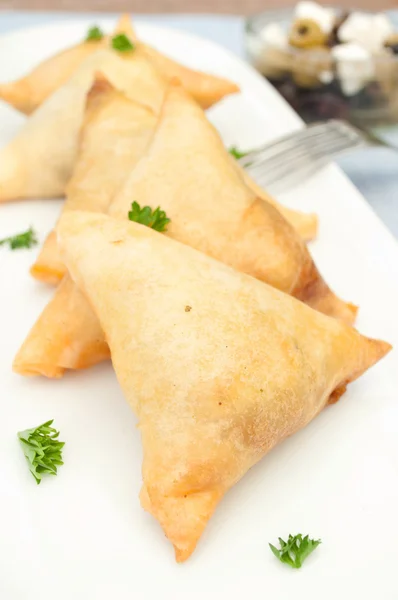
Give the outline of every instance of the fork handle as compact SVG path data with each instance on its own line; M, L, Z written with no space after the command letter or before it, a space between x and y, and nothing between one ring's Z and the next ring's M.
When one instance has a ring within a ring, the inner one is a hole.
M372 146L378 147L382 147L398 152L398 146L389 141L383 136L382 132L378 133L377 128L371 129L365 126L354 121L354 125L353 125L364 138L367 143ZM398 129L397 134L398 136Z

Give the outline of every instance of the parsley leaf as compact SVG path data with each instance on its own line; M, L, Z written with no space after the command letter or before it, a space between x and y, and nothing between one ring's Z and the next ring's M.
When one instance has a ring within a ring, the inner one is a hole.
M104 38L104 32L97 26L92 26L88 31L85 41L98 41Z
M289 535L288 541L286 543L282 538L278 538L280 546L280 550L271 544L269 544L271 550L276 557L282 562L296 569L301 568L304 561L318 546L321 542L321 540L311 540L307 534L303 539L302 533L295 536Z
M170 220L166 215L167 214L158 207L154 211L148 206L141 208L137 202L132 202L132 210L128 214L128 219L147 226L157 231L161 232L165 232L167 231L166 227Z
M135 46L131 41L125 34L121 33L121 34L116 35L112 38L111 42L112 48L120 52L127 52L131 51L135 49Z
M0 240L0 245L8 244L10 249L30 248L38 244L38 239L37 241L36 235L32 228L23 233Z
M249 151L244 152L240 150L235 146L231 146L228 151L229 151L230 154L237 160L244 157L248 154L249 154Z
M40 484L43 474L47 474L57 475L57 466L64 464L62 460L62 449L65 443L58 441L59 432L51 427L53 419L35 428L28 429L17 434L30 470L37 483Z

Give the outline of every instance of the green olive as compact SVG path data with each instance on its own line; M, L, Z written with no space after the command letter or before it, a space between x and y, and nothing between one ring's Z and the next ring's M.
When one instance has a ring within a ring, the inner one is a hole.
M328 41L328 37L316 22L310 19L298 19L293 22L289 35L289 43L293 46L300 49L323 46L326 46Z

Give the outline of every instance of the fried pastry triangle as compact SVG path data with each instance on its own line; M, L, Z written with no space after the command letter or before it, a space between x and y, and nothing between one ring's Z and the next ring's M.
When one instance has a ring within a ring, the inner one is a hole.
M112 198L129 172L143 153L148 143L156 122L155 116L149 109L129 99L116 90L103 75L99 74L88 96L87 106L83 120L81 137L84 141L80 148L75 171L66 191L67 197L63 210L79 209L105 212ZM66 271L58 252L54 232L47 238L37 260L31 270L31 274L37 279L49 284L59 284ZM243 176L249 187L276 206L279 210L303 237L313 233L316 226L316 217L286 209L271 198L242 171Z
M86 58L100 49L108 47L110 37L105 35L102 39L85 41L66 49L43 61L26 76L18 80L0 85L0 98L21 112L29 115L45 101L49 96L66 82L82 64ZM131 22L124 14L118 21L113 35L120 33L133 34Z
M133 199L143 206L148 205L154 208L160 204L171 220L167 235L199 250L239 270L247 273L283 291L293 295L317 309L349 322L354 320L356 309L335 296L321 278L303 241L272 204L266 201L263 192L260 198L245 183L218 134L206 117L203 111L178 84L171 84L167 92L155 134L145 156L141 159L110 207L110 214L125 219Z
M106 211L113 196L134 164L143 152L153 132L155 117L151 110L130 100L112 87L102 75L98 75L89 94L81 136L80 150L74 173L68 187L68 195L64 206L63 213L80 208L97 212ZM42 375L52 378L61 377L66 369L86 368L108 358L109 351L99 324L86 300L66 273L64 263L59 253L55 232L51 232L32 270L33 276L47 283L54 283L64 278L29 334L14 360L14 370L23 375Z
M28 75L16 81L0 85L0 98L7 102L18 110L26 114L30 114L34 111L49 97L71 77L87 57L99 49L109 47L110 41L109 35L98 41L86 41L61 52L42 62ZM225 96L239 91L239 87L232 82L225 79L190 69L168 58L149 46L142 44L136 38L129 15L122 15L113 34L124 33L138 44L141 53L145 55L162 75L167 79L178 77L189 92L200 102L203 107L207 108ZM128 53L124 58L129 61L134 59L134 53Z
M270 283L284 291L291 292L323 312L351 321L355 312L331 292L320 277L302 240L272 205L256 197L247 187L224 147L218 135L206 119L202 110L178 87L172 87L167 96L161 120L147 152L111 204L110 211L120 218L126 219L133 200L155 207L160 203L172 220L167 234L199 249L239 269ZM104 352L95 353L99 343L98 326L90 325L94 336L91 341L86 328L80 336L76 323L82 323L76 295L73 304L73 310L63 311L61 329L59 311L68 303L63 285L45 308L14 360L13 370L23 375L61 376L65 369L78 369L87 367L104 358ZM85 299L79 296L82 315L88 311ZM76 209L79 203L72 203Z
M95 81L88 95L80 137L80 146L73 175L66 189L67 196L62 212L76 209L106 212L110 203L136 162L144 153L154 129L156 117L152 110L129 99L123 94L115 89L102 74L97 74ZM37 279L52 284L58 284L66 273L66 269L58 252L55 233L51 231L30 273Z
M184 88L205 110L219 101L225 96L239 92L239 87L234 83L226 79L189 68L173 60L149 45L141 41L137 36L133 28L130 15L124 13L119 20L119 27L134 43L139 52L148 59L159 72L169 81L178 79Z
M143 472L142 505L158 520L175 549L177 562L186 560L193 551L210 517L225 493L274 446L309 423L341 389L383 357L391 349L388 343L365 338L346 324L321 314L285 294L143 226L92 213L71 212L62 217L58 230L60 242L69 270L97 313L110 346L113 364L126 398L138 416L143 446Z
M19 198L52 197L64 194L66 185L71 175L77 154L79 132L83 117L87 93L93 82L95 72L101 71L117 89L121 90L131 99L142 103L155 110L159 110L164 95L165 83L163 79L147 60L138 55L133 60L125 61L115 53L108 50L100 50L88 58L68 81L51 96L27 121L15 138L4 148L0 151L0 202Z

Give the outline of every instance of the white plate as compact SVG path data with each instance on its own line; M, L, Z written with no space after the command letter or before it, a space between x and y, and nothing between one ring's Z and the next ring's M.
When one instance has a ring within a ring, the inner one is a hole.
M397 568L398 510L398 370L394 353L351 386L341 402L325 411L310 426L277 448L256 467L223 500L190 561L177 567L172 549L155 521L139 507L141 448L134 417L123 398L109 364L66 376L62 381L26 380L10 372L13 356L51 293L27 275L34 252L0 252L1 293L0 298L0 387L1 425L0 448L0 599L5 600L40 600L48 593L60 600L167 600L238 600L245 598L346 600L350 598L396 600L398 596ZM321 224L319 240L311 246L320 268L339 294L360 305L359 329L398 344L398 246L362 198L336 167L331 167L285 198L292 206L319 212ZM167 53L192 65L234 79L242 86L243 93L222 103L210 114L227 142L249 147L300 126L300 121L275 92L250 67L213 43L182 33L142 24L138 34ZM0 39L0 81L19 76L45 56L83 37L87 22L69 23L16 32ZM54 417L65 443L64 463L57 478L47 478L38 488L28 471L16 439L16 432ZM33 224L43 238L56 219L59 201L29 201L0 206L0 238ZM267 544L297 531L322 538L323 543L298 573L279 563L270 552ZM0 145L6 142L24 119L3 105L0 109Z

